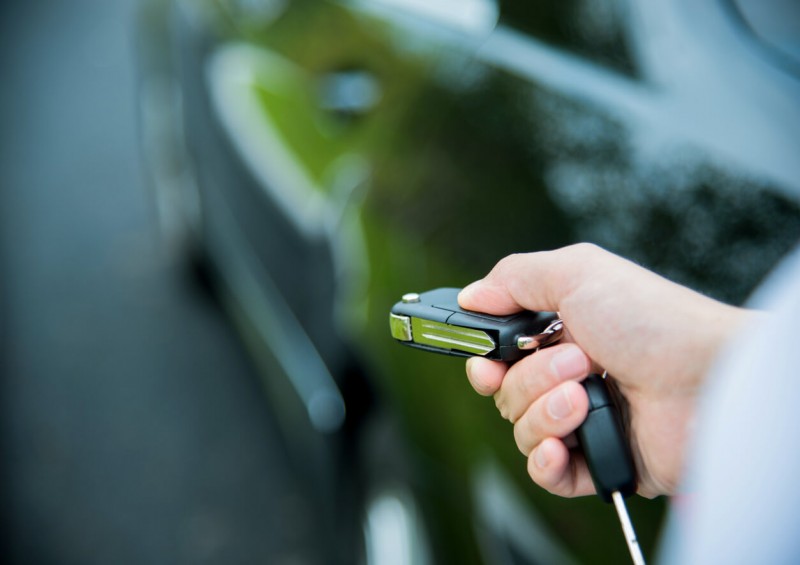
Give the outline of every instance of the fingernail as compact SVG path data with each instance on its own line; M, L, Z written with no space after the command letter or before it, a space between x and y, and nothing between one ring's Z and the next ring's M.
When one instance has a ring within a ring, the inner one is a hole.
M466 374L471 377L471 367L473 363L474 357L469 357L466 362Z
M584 376L587 370L587 363L585 355L578 349L574 347L569 347L557 353L551 360L551 367L554 373L562 380L575 379Z
M534 454L534 462L537 467L542 469L546 467L547 463L547 458L541 445L535 449Z
M551 395L547 402L547 410L549 414L553 419L558 420L565 418L571 414L572 410L572 404L570 399L565 390L559 388L555 393Z

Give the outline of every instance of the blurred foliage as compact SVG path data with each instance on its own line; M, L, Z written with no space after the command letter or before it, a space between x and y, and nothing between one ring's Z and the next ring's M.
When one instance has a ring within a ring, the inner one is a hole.
M614 69L628 75L635 76L637 72L634 59L628 46L624 28L627 4L619 0L529 0L525 1L513 0L501 0L502 21L510 26L555 46L573 52L578 55Z

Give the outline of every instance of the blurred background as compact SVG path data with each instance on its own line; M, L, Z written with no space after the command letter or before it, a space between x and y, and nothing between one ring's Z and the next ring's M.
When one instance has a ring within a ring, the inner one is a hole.
M800 58L797 4L784 0L439 0L74 0L0 5L0 419L3 562L26 563L527 564L626 562L628 555L612 508L594 498L558 500L532 485L505 421L466 385L461 362L411 353L389 339L386 317L392 304L405 292L468 284L507 254L590 240L721 300L740 304L800 237ZM655 553L665 502L634 498L629 505L647 556Z
M93 563L320 563L314 543L314 511L286 467L284 450L251 364L214 299L161 249L137 143L134 37L137 1L52 2L3 2L0 8L0 201L3 352L0 419L4 562L24 564Z

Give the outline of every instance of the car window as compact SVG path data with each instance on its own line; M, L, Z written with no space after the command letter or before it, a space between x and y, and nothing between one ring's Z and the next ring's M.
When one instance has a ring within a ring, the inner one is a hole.
M561 47L594 61L610 67L629 75L636 75L634 61L629 51L624 32L624 20L626 16L626 3L619 0L502 0L500 7L500 22L557 47Z
M795 72L800 72L800 3L795 0L731 0L730 4L745 24L757 38L767 46L771 51L785 62L790 64Z
M497 0L439 0L432 2L428 0L351 0L353 5L369 10L394 13L395 17L400 16L412 18L418 23L427 22L464 33L483 35L492 29L497 21Z
M672 279L728 302L741 303L775 264L800 238L800 206L770 176L701 145L700 138L684 139L679 134L662 131L665 122L651 122L619 110L621 106L605 106L576 97L546 82L488 65L465 81L449 80L420 107L449 108L438 128L430 129L422 111L413 131L397 133L415 140L406 154L396 150L390 157L391 174L379 174L380 189L369 199L370 211L399 233L418 234L434 256L445 258L452 271L479 276L506 253L553 248L579 241L591 241L632 259Z

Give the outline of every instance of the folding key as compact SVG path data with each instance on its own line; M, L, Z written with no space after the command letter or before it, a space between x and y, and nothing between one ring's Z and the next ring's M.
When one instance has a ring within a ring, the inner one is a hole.
M391 309L390 324L392 336L405 345L433 352L461 357L482 356L492 359L513 362L537 349L560 340L563 324L555 313L525 311L506 316L494 316L465 310L458 307L457 298L460 288L441 288L420 294L413 293L407 294Z
M441 288L418 294L414 293L406 294L390 311L390 326L392 336L404 345L436 353L463 357L478 356L509 362L514 362L542 347L555 343L563 336L563 323L555 313L525 311L507 316L494 316L462 309L458 306L457 299L460 288ZM639 565L645 563L623 499L636 491L636 475L630 448L624 432L618 411L609 393L604 377L593 373L582 382L589 398L589 408L586 419L575 432L598 494L605 502L614 502L634 564Z

